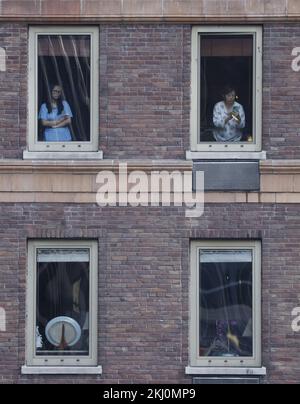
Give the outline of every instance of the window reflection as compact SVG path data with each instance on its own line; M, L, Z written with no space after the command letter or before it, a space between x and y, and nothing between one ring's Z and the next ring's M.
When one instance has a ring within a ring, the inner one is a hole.
M90 35L38 35L38 117L39 123L38 140L45 142L68 142L72 141L81 142L90 141L90 97L91 53L91 40Z
M200 255L200 328L199 355L203 357L249 357L253 355L252 298L252 251L223 251L201 250Z
M36 324L36 349L37 355L89 355L89 250L84 249L80 250L60 249L39 249L37 257L37 301Z

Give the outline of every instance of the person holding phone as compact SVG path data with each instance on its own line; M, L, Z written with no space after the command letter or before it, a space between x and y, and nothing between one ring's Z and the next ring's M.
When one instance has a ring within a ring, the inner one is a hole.
M245 115L244 111L243 106L236 101L236 92L233 87L227 86L223 92L223 101L217 103L214 108L213 114L213 118L214 128L213 133L214 139L218 142L239 142L242 137L242 129L245 128Z
M51 87L51 99L47 102L42 104L39 114L39 119L43 128L43 140L47 142L62 142L71 141L72 138L70 130L71 120L73 116L71 109L67 101L63 100L62 93L63 95L62 87L57 84Z

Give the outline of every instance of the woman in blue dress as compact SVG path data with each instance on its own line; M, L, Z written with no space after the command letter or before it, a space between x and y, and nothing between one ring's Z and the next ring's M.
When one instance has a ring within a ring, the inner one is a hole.
M59 85L54 85L51 90L51 101L43 104L40 109L39 115L39 119L44 130L43 135L43 140L47 142L57 142L70 141L72 140L71 133L69 127L71 123L71 119L73 116L71 109L67 101L62 99L62 87Z

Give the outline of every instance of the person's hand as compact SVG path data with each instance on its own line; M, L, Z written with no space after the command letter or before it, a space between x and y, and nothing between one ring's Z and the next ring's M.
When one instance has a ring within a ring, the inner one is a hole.
M238 112L232 112L231 114L233 119L238 122L242 121L241 120L240 116Z
M52 121L51 126L53 128L55 128L57 126L58 122L59 121L54 120L56 121Z
M226 115L228 115L225 121L225 125L226 124L231 120L234 118L233 117L232 112L231 112Z

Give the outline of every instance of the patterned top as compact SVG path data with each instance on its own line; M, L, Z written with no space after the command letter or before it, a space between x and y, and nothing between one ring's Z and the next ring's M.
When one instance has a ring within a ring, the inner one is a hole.
M213 131L214 138L218 142L239 142L242 137L242 133L241 129L245 128L245 115L244 110L241 104L234 102L232 109L228 110L223 100L215 105L213 113L213 122L215 127ZM238 122L236 120L232 119L225 124L225 121L228 116L228 113L233 112L231 111L238 113L242 121Z

